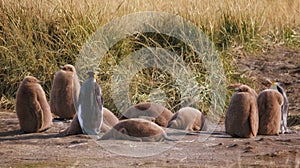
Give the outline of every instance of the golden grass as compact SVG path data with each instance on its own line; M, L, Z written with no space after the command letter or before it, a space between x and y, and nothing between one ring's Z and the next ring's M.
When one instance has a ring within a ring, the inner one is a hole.
M146 11L161 11L182 16L202 29L214 43L222 57L223 66L226 71L227 83L248 81L244 78L239 76L234 67L235 50L238 48L247 51L255 51L259 52L270 45L286 45L294 47L300 47L300 1L294 0L283 1L279 0L222 0L149 0L145 1L135 0L116 0L112 1L106 0L64 0L54 0L50 1L40 0L27 0L23 1L15 0L1 0L0 5L0 66L0 89L1 99L0 108L13 108L15 94L19 84L26 75L32 75L43 81L43 85L48 97L54 73L58 70L59 66L67 63L74 64L81 47L96 29L115 19L130 13ZM168 98L168 107L175 110L180 104L180 98L169 74L162 73L158 70L146 70L141 72L132 80L130 94L134 103L150 100L154 87L163 88ZM109 83L112 73L111 65L116 65L115 60L122 58L135 50L138 45L128 38L113 47L108 55L107 61L115 62L106 66L101 64L99 82L103 88L105 101L108 108L115 109L111 96ZM197 66L197 57L185 58L194 66L193 70L197 76L198 83L205 91L201 92L202 102L195 105L208 113L211 99L209 84L206 78L206 72L201 65ZM164 77L160 80L153 80L160 73ZM174 49L174 44L166 48ZM149 41L145 40L147 46Z

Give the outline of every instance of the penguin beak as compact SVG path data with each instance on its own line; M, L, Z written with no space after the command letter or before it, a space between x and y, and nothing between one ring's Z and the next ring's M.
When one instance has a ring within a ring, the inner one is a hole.
M277 90L277 82L272 82L272 84L270 88L271 89Z
M277 86L277 82L272 82L272 86L275 87Z

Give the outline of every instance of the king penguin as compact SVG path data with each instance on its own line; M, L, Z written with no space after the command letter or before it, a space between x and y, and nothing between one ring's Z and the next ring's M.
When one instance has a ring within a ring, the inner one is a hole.
M46 97L45 92L40 84L41 82L36 78L32 76L26 76L21 83L18 89L16 96L16 113L19 121L20 127L21 132L27 133L40 132L44 131L51 127L52 123L52 117L50 107L47 101Z
M97 135L101 132L100 131L103 121L103 102L101 90L100 86L97 83L95 77L96 76L94 72L89 72L87 73L88 77L89 78L85 80L80 89L79 99L78 106L78 117L79 123L83 133L90 135Z
M284 90L280 85L278 82L273 82L270 88L271 89L276 90L283 96L283 100L284 100L282 105L281 108L281 120L280 129L280 133L284 134L285 133L289 133L292 131L288 128L287 123L288 112L289 104L288 99L286 94Z
M74 66L69 64L65 64L67 65L62 66L60 71L56 71L54 78L53 83L50 94L50 105L51 111L53 114L59 118L64 119L72 119L74 116L76 112L78 104L78 98L80 89L80 85L76 70Z

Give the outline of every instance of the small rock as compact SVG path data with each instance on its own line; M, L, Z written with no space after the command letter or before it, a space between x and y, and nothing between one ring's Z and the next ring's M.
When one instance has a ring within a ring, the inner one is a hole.
M233 147L237 147L239 145L237 144L231 144L226 147L230 148Z

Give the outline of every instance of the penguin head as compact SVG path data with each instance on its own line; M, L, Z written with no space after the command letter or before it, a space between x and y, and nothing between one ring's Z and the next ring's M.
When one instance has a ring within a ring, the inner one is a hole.
M75 72L75 69L73 65L67 64L63 66L61 66L61 68L64 72L65 71Z
M282 86L281 88L281 83L277 81L275 82L273 82L270 88L271 89L277 90L279 92L285 97L286 97L286 94L283 88Z
M272 86L277 86L278 84L278 82L272 82Z
M97 75L98 73L97 72L89 71L86 73L87 77L88 78L92 78L97 79Z
M277 90L279 89L277 88L279 84L277 83L279 82L272 82L270 89Z
M27 83L41 83L41 81L36 78L32 76L26 76L23 81Z
M241 84L236 86L235 86L234 90L237 92L249 92L250 90L249 86Z

